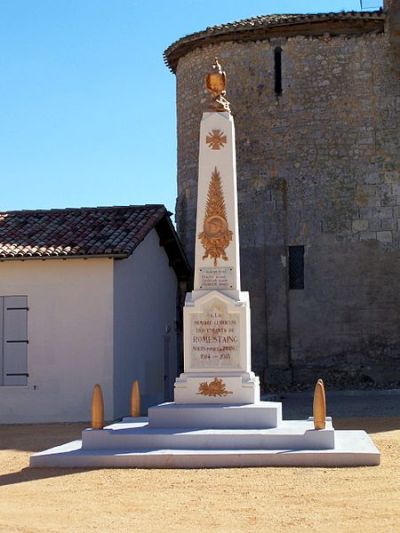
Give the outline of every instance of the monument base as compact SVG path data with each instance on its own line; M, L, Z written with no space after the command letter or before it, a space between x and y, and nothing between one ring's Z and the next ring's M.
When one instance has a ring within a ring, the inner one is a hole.
M281 404L277 402L260 402L252 405L221 404L217 405L186 404L165 403L149 409L149 418L126 418L101 430L86 429L82 433L82 440L73 442L31 455L30 467L175 468L255 467L260 466L303 466L326 467L379 465L381 454L365 431L334 431L330 417L326 419L326 429L315 430L312 417L307 420L281 421Z
M153 428L185 428L192 427L200 429L262 429L275 428L281 425L282 421L282 407L280 402L267 402L263 401L255 404L179 404L170 402L149 408L149 425Z
M117 450L110 449L104 450L84 450L79 440L31 456L30 467L58 468L150 468L154 469L169 468L195 469L204 468L264 467L343 467L372 466L379 465L381 455L367 434L363 431L336 431L336 448L329 450L245 450L163 450L141 451Z

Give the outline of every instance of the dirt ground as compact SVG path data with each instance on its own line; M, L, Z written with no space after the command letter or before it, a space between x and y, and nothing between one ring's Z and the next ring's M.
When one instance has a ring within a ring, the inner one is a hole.
M17 532L99 531L138 532L240 532L264 531L271 532L294 531L353 532L400 532L400 417L382 417L378 418L357 418L334 420L336 429L366 429L382 452L381 466L357 468L270 468L179 470L124 470L28 469L29 454L81 437L82 424L61 424L0 426L0 531Z

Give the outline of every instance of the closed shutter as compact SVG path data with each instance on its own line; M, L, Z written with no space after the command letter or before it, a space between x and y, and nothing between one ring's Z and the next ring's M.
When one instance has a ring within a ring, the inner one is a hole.
M3 385L27 385L28 370L27 363L27 346L28 342L27 333L27 313L28 309L26 296L7 296L3 298Z

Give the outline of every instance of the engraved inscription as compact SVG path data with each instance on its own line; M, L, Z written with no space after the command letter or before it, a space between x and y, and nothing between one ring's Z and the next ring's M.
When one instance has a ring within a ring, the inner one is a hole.
M200 289L205 289L209 290L214 289L223 289L228 290L233 288L233 280L234 276L232 267L218 267L214 268L210 267L203 267L199 269L200 273Z
M191 356L192 368L207 369L205 368L216 369L214 368L227 369L240 368L240 320L237 314L228 313L224 304L220 302L214 302L202 313L197 313L192 315L191 322Z

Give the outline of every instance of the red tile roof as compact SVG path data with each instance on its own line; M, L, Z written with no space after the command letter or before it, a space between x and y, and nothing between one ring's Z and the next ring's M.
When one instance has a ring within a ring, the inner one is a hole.
M216 43L228 41L251 41L267 39L276 36L306 35L314 32L323 33L331 31L341 33L346 28L346 33L369 31L383 31L383 25L385 18L385 11L360 11L307 14L276 14L260 16L209 27L204 30L183 37L170 45L164 52L164 60L169 69L175 73L180 58L196 48Z
M0 212L0 259L23 258L75 257L92 256L125 257L130 255L151 230L165 218L169 218L170 214L163 205L144 205L139 206L77 208L42 210Z

